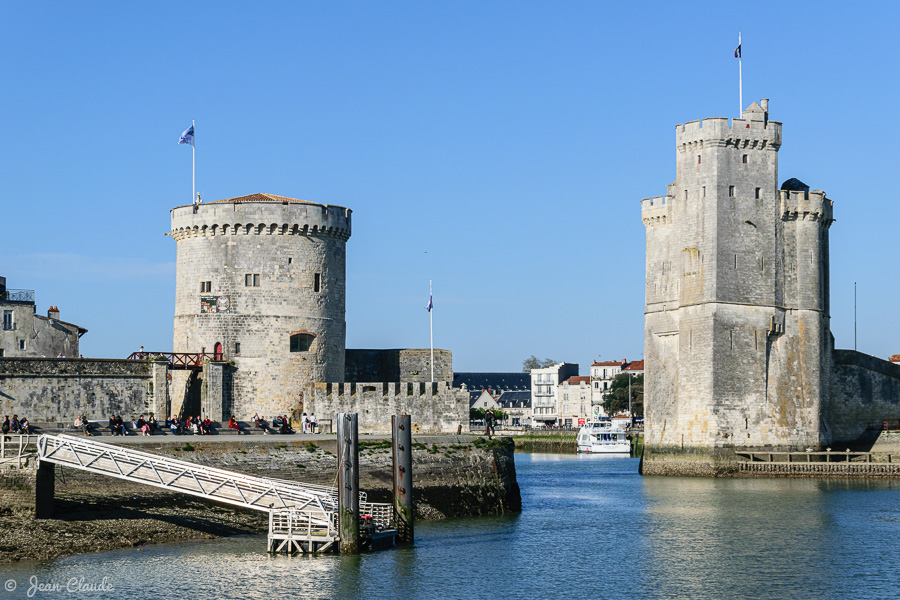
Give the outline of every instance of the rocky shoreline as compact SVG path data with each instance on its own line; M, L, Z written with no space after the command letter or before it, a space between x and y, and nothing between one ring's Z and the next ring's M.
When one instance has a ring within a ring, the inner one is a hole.
M200 498L57 466L53 520L33 518L33 489L28 487L27 470L4 469L0 474L0 516L7 526L0 542L0 563L33 560L47 560L65 556L180 541L244 535L265 535L268 529L267 513L226 505ZM416 518L427 520L519 511L521 504L511 441L475 439L415 439L414 464ZM209 442L192 440L187 446L182 442L162 442L152 449L139 448L176 458L259 475L322 484L332 484L337 461L327 442L256 443L252 441ZM390 496L390 444L373 439L361 444L361 488L367 491L371 501L388 501Z

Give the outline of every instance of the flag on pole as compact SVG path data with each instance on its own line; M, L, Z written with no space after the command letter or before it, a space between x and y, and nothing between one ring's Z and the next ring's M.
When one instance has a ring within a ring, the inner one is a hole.
M431 292L430 292L428 305L427 303L426 308L427 312L431 312L433 308L433 296Z
M182 133L179 139L178 144L186 144L194 146L194 125L192 125Z
M740 59L741 59L741 44L739 43L734 52L734 57Z

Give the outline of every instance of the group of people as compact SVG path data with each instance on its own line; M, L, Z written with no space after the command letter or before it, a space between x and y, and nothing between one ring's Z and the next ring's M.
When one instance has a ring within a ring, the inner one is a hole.
M253 423L255 428L262 431L265 435L273 431L283 434L291 434L296 433L292 426L292 422L288 415L276 416L272 417L271 424L262 417L255 413L252 418Z
M166 426L175 434L180 434L191 433L195 435L208 435L214 433L214 429L213 422L208 415L202 420L200 415L194 416L188 416L183 423L174 415L166 420Z
M4 416L2 424L2 433L5 434L11 433L22 434L30 434L32 431L27 418L22 417L21 419L16 415L14 414L11 420L9 416Z

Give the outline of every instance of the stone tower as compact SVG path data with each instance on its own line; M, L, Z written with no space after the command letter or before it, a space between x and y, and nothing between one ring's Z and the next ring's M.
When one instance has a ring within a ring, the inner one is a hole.
M821 417L830 386L833 342L830 330L828 279L828 231L832 220L832 201L794 179L778 188L778 153L782 140L782 124L768 119L768 99L745 109L741 119L712 118L676 126L676 178L664 196L642 200L642 219L646 229L645 383L646 444L651 455L689 451L697 455L716 454L715 449L735 447L819 447L830 439Z
M171 234L177 244L174 350L178 352L207 352L224 363L233 363L231 397L222 411L224 419L233 414L239 419L249 419L255 411L267 416L285 413L298 405L308 384L320 381L343 381L345 354L345 269L346 243L351 234L351 209L265 194L252 195L171 209Z

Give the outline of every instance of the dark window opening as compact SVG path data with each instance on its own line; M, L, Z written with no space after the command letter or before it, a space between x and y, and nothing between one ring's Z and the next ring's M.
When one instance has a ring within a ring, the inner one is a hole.
M260 274L245 274L245 287L259 287L260 283Z
M701 164L701 155L697 155L697 163L698 165Z
M26 342L24 339L20 339L19 342L19 350L25 350L26 348Z
M217 342L214 347L214 360L219 361L223 360L223 348L222 344Z
M321 277L319 273L315 273L314 278L314 291L316 292L320 292L321 282Z
M292 257L289 257L287 262L289 263L287 264L292 264Z
M747 164L748 162L748 155L746 154L745 153L742 157L742 162L743 164Z
M729 186L729 191L728 193L729 197L734 197L735 195L735 186Z
M239 355L241 351L241 347L239 342L236 342L234 348L234 353L237 355Z
M295 334L290 336L290 352L305 352L309 351L315 336L311 334L299 333L301 334Z
M761 195L761 188L757 187L756 189L755 187L755 197L756 199L760 199Z
M205 282L201 282L201 290L200 288L201 293L207 292L211 292L211 281L207 281Z
M702 186L702 197L705 197L706 195L706 186Z

